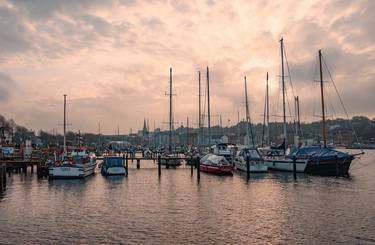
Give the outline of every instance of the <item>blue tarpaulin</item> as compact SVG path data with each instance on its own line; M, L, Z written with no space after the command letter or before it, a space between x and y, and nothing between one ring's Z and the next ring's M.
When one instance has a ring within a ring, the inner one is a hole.
M310 146L308 147L303 147L296 149L290 153L288 157L292 160L295 156L298 159L309 159L313 161L322 161L333 160L337 158L338 159L351 159L355 158L351 154L344 152L339 151L329 147L314 146Z

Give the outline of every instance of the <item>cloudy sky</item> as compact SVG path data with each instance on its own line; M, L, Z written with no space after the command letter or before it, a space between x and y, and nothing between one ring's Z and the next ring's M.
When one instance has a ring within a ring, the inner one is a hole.
M222 115L224 125L237 122L237 110L244 117L244 98L243 77L247 76L252 117L254 121L261 122L264 102L266 72L270 73L271 107L272 120L277 119L281 112L279 87L280 63L279 39L284 38L293 91L288 80L288 97L292 106L292 95L300 95L302 119L308 121L319 119L319 92L317 84L317 53L320 48L350 116L359 115L375 116L375 17L375 1L334 0L330 1L302 0L261 1L235 0L231 1L205 0L179 1L174 0L0 0L0 114L34 130L58 128L61 133L63 94L68 94L68 115L70 129L96 133L100 121L104 133L114 133L119 123L122 134L142 127L144 117L148 118L152 129L155 120L156 126L166 128L168 109L168 97L164 95L168 88L169 67L173 67L175 121L184 124L188 115L191 124L197 121L198 93L197 71L201 70L203 79L206 66L210 66L213 125L218 123L218 114ZM326 82L329 116L343 116L332 85Z

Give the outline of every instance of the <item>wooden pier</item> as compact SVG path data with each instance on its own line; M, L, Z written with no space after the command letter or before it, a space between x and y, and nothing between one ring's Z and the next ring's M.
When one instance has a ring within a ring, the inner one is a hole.
M6 187L6 177L7 179L6 170L6 165L4 164L0 164L0 195L5 191Z
M41 155L39 156L33 156L27 159L25 159L18 157L2 159L0 159L0 166L5 166L5 175L7 172L9 177L12 173L22 173L26 175L27 175L28 169L29 167L32 175L34 172L35 167L38 175L39 176L43 176L43 171L44 163L46 159L42 156Z

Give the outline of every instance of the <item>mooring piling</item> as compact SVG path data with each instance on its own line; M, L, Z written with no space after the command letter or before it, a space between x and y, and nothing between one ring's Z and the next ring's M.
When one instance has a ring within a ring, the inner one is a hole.
M168 158L164 159L166 160L166 168L169 169L169 159Z
M137 159L137 164L136 165L137 169L140 169L140 159Z
M4 192L6 188L6 166L7 165L3 164L1 165L0 166L0 194Z
M125 166L126 172L125 174L127 178L128 175L128 154L126 154L125 162Z
M293 178L296 182L297 177L296 172L297 172L296 167L296 158L294 155L293 160Z
M194 171L193 167L194 169L193 157L192 155L190 161L191 165L190 163L191 169L191 176L193 176L193 171Z
M197 168L196 166L197 170L197 179L199 183L200 177L200 156L197 157L197 163L196 161Z
M161 156L159 153L158 158L158 175L160 178L161 174Z
M251 179L250 178L250 159L248 155L246 158L246 166L247 180Z

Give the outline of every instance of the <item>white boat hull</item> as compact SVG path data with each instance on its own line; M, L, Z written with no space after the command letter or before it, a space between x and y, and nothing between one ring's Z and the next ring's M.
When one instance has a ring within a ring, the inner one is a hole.
M125 167L110 167L108 168L103 168L102 170L102 174L105 175L124 175L126 174L126 170Z
M251 164L250 165L250 169L249 169L251 173L263 173L268 172L268 166L262 163L253 163ZM236 166L235 164L237 170L244 171L246 172L247 170L247 164L245 163L240 162L236 162Z
M49 177L52 178L84 178L93 174L94 174L96 166L96 162L89 162L91 163L83 164L71 165L53 166L49 168Z
M289 159L268 159L264 161L264 164L271 170L284 171L293 172L293 160ZM307 160L305 161L306 160L302 161L298 160L296 162L296 172L300 173L304 173L307 165Z

